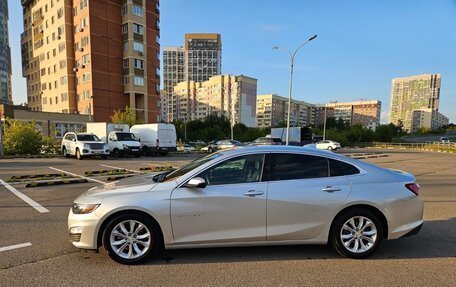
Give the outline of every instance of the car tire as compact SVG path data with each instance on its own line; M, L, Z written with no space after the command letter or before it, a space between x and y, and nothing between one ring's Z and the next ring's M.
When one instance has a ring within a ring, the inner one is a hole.
M163 248L161 232L159 230L158 226L151 220L145 216L140 214L123 214L114 218L107 224L102 236L104 249L111 258L118 263L130 265L141 263L149 258L157 256Z
M213 148L211 147L208 148L208 153L213 153Z
M116 158L119 158L120 157L120 153L119 149L115 148L112 153L114 154L112 155Z
M63 157L68 158L69 156L69 154L67 152L66 147L63 147L62 150Z
M354 208L348 210L337 216L332 225L330 235L330 242L334 249L340 254L345 257L357 259L365 258L373 254L379 246L383 238L383 228L378 216L369 210L364 208Z
M334 149L330 146L329 145L327 149L330 151Z
M76 157L78 160L82 160L83 157L82 156L80 152L79 148L77 148L75 153Z

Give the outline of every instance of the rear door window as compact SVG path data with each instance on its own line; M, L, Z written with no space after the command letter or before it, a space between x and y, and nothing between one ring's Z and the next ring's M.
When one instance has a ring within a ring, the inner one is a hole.
M270 181L302 179L329 177L329 167L328 160L323 157L299 154L271 154L271 162Z

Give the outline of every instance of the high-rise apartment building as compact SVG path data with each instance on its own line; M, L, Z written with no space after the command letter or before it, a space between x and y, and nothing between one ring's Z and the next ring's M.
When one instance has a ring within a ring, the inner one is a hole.
M412 127L411 131L416 132L423 128L430 129L435 129L445 125L449 125L449 119L445 116L437 111L432 109L420 109L418 110L413 110L412 115Z
M163 52L163 90L161 94L161 116L163 121L171 122L178 117L177 112L179 104L178 99L173 93L173 89L175 85L181 82L186 81L202 82L207 81L210 77L221 74L221 35L208 33L191 33L185 35L185 47L164 47Z
M54 112L88 114L95 121L109 121L115 110L124 110L127 105L136 111L138 118L146 122L157 122L159 118L158 102L159 98L159 0L125 0L121 1L107 0L103 1L87 0L22 0L24 19L24 32L21 36L23 68L23 74L27 80L28 102L31 110Z
M0 104L12 104L11 79L11 59L9 43L8 30L8 5L7 0L0 0Z
M174 93L179 104L176 111L177 119L184 121L199 119L203 119L212 114L229 118L233 124L242 123L249 127L256 127L256 104L257 80L253 78L242 75L238 76L228 75L219 75L211 77L206 81L202 82L189 81L181 82L174 87Z
M438 111L440 94L441 76L440 74L423 74L402 78L396 78L392 79L391 96L389 118L389 122L397 125L402 123L404 130L413 131L413 110L429 109Z
M288 117L288 98L282 97L275 94L265 94L263 95L258 95L257 98L256 114L257 118L257 126L262 128L267 127L274 127L282 122L286 122ZM303 127L312 125L314 120L312 110L314 105L304 102L305 101L291 100L290 126L298 126Z

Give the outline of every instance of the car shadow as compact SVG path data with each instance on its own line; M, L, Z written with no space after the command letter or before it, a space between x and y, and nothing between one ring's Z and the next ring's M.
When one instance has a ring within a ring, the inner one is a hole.
M166 250L161 258L148 261L143 264L178 264L236 262L265 261L294 260L316 260L333 259L342 258L331 247L324 245L294 245L290 246L237 247L193 249ZM456 218L452 218L448 220L426 221L418 235L388 241L384 241L375 254L366 260L389 259L410 259L441 258L456 257Z

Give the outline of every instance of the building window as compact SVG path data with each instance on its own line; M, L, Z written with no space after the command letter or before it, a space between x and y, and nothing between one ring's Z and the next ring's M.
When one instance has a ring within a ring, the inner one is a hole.
M65 85L67 82L67 78L65 75L64 77L60 77L60 85Z
M129 43L128 42L124 42L123 45L123 49L124 51L128 51L128 45Z
M122 26L122 34L124 34L128 33L128 23L124 24Z
M136 40L133 45L134 51L142 53L144 53L144 44L140 42L136 42Z
M144 77L139 76L135 76L134 79L134 84L137 86L144 86Z
M143 7L133 4L132 7L132 13L137 16L142 17L143 15Z
M46 105L47 103L47 97L43 97L42 100L43 105Z
M134 62L134 67L137 69L144 69L144 61L140 59L136 59L135 57Z
M137 34L143 35L144 33L144 27L141 25L134 23L133 24L133 32Z
M81 29L82 29L88 26L88 22L87 17L85 17L81 19L80 24Z
M121 15L123 16L127 14L128 12L128 8L127 4L123 4L125 5L122 5L121 10Z
M62 17L64 12L63 7L61 9L60 7L57 11L57 19L60 19Z
M88 64L90 61L90 56L91 55L87 54L83 56L82 59L82 65Z
M81 0L80 5L80 10L82 10L86 8L88 4L88 0Z
M83 76L83 81L84 83L90 81L90 73L84 73Z
M129 83L129 76L124 76L124 85L128 85Z
M82 47L83 47L89 44L89 37L87 36L85 36L81 38L81 43Z
M83 90L83 96L84 100L86 100L90 99L90 91L89 90L85 90L84 92Z
M128 59L123 59L123 68L128 68L129 66L129 59L127 58Z

